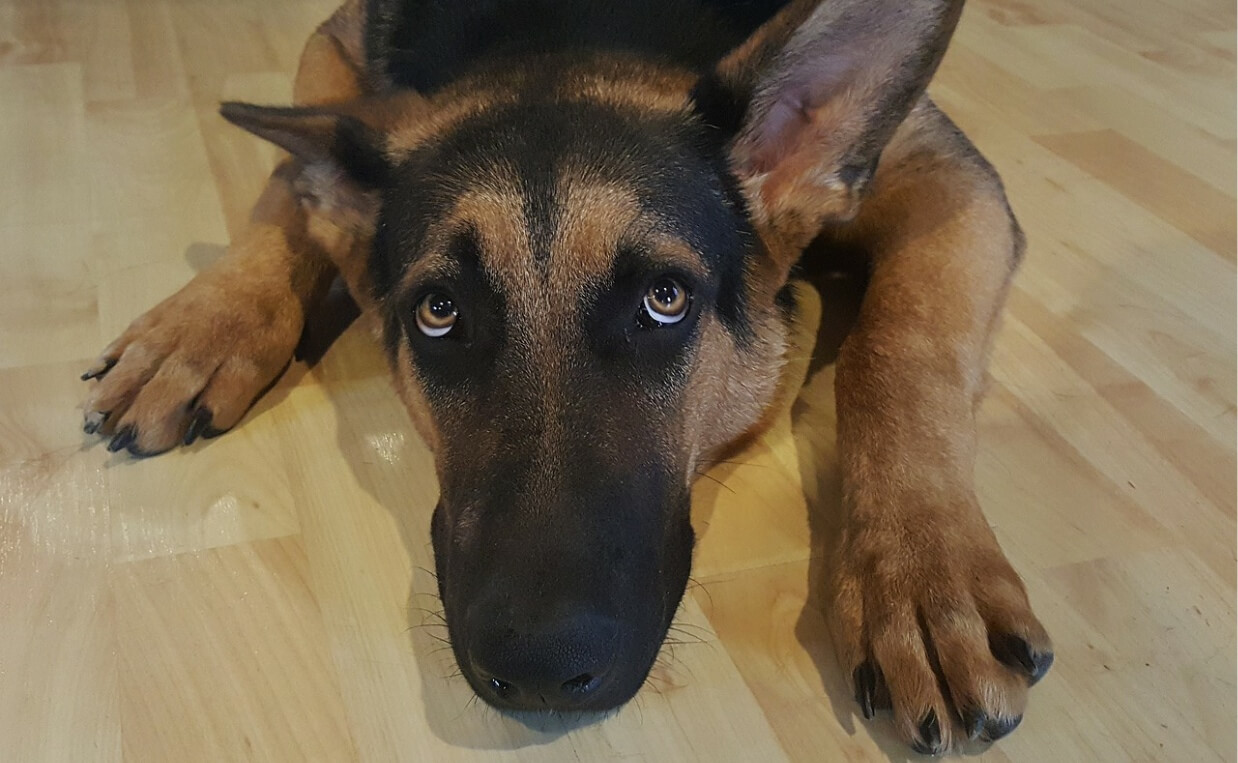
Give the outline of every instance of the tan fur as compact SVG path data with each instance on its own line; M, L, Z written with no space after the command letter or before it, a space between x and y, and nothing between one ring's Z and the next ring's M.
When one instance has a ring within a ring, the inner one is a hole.
M974 403L981 391L984 364L993 324L1014 268L1019 242L993 177L955 154L943 119L925 103L906 122L887 151L886 166L874 180L872 195L855 221L832 232L834 236L872 251L872 276L858 324L844 345L838 363L837 392L846 517L833 564L835 642L848 673L866 659L875 659L883 669L900 731L909 740L930 708L942 719L954 717L950 702L983 709L993 717L1012 720L1022 715L1028 682L995 658L988 645L989 631L1018 633L1041 653L1052 649L1047 636L1031 610L1020 580L1003 555L976 502L972 482L975 447ZM950 692L944 695L934 677L927 646L931 645ZM950 729L943 723L944 744L948 745Z
M481 189L463 195L436 229L430 233L429 251L406 272L402 289L411 290L431 273L451 267L441 253L450 232L470 228L478 235L482 266L497 282L508 303L509 321L526 340L528 351L543 353L536 378L544 402L553 410L561 391L558 347L584 339L576 310L579 297L609 276L615 254L626 241L652 242L654 257L690 272L705 273L701 257L684 242L669 235L653 235L658 222L643 211L630 187L599 182L569 164L560 170L557 195L563 210L545 274L529 248L523 201L515 177L496 167L488 182L481 183ZM690 395L703 405L684 415L701 417L713 427L743 427L763 411L765 387L776 384L776 374L742 394L727 395L726 380L749 375L733 374L726 369L732 353L709 351L717 342L732 343L720 324L705 328L700 351L709 359L707 378L720 382L724 387ZM411 361L402 356L401 364L409 378L400 381L403 396L419 412L427 407ZM543 436L552 440L559 435L553 418ZM776 356L750 365L756 368L778 362ZM726 435L714 433L709 442L727 439ZM718 425L717 416L725 416L725 424ZM547 445L542 452L555 450Z
M974 410L981 395L987 350L1022 244L995 176L926 98L888 125L893 133L875 176L848 173L852 137L895 118L869 108L873 89L894 75L903 48L926 38L939 58L960 4L908 0L894 20L852 0L820 4L796 1L720 64L718 77L753 102L756 116L733 146L732 160L765 248L746 276L753 337L742 347L713 316L702 318L681 419L669 426L692 480L697 464L756 425L775 394L787 339L773 298L811 240L868 252L872 275L859 318L838 359L837 394L845 521L831 562L831 626L845 672L873 663L881 679L879 698L893 706L897 731L909 742L924 743L921 726L931 709L942 727L934 751L944 750L961 734L960 711L981 709L992 719L1014 722L1026 706L1027 677L999 661L988 641L995 634L1013 634L1044 655L1052 646L976 502L971 479L976 447ZM349 192L340 181L291 160L274 174L248 228L216 265L132 325L103 355L103 364L116 363L92 391L85 410L89 421L107 411L104 431L136 426L138 450L152 453L174 445L190 426L191 400L213 410L217 429L231 426L289 358L309 306L339 269L364 309L372 309L364 260L373 223L373 201ZM574 311L579 297L607 273L618 245L634 232L654 229L629 189L596 183L567 167L558 182L565 215L553 246L548 289L530 250L518 185L508 168L498 167L459 201L430 240L469 225L480 235L483 265L510 301L511 318L531 339L549 406L558 392L555 347L582 339ZM388 154L397 157L473 115L510 100L522 73L457 83L426 102L413 94L376 108L360 84L360 4L348 2L307 44L295 90L305 103L346 101L385 130ZM857 28L886 24L871 52L876 64L838 97L792 101L799 115L790 129L762 132L761 119L803 62L812 62L818 36L845 22ZM585 99L645 112L683 110L691 77L629 62L571 73L557 96L567 101ZM440 439L405 345L396 361L396 385L419 432L436 450ZM665 236L660 255L688 269L701 269L700 257L684 243ZM406 287L452 263L433 247L406 275ZM477 458L498 448L492 433L478 433Z
M500 89L487 88L470 90L462 88L448 88L426 104L426 108L414 118L405 118L392 124L387 134L387 150L392 159L397 161L425 142L449 131L463 120L492 108L512 102L513 95Z
M972 482L975 447L974 414L993 328L1022 244L997 179L927 99L921 99L887 144L875 177L844 169L876 158L855 136L879 134L890 118L879 109L898 106L874 96L919 41L927 41L930 59L941 56L960 5L916 0L900 6L841 1L832 3L794 3L721 64L718 75L736 91L751 94L750 117L735 144L732 159L769 255L752 292L765 295L782 283L801 250L823 229L826 242L870 253L871 278L857 324L841 349L836 377L845 518L832 561L830 614L839 655L847 674L869 664L881 678L880 694L894 709L896 726L905 740L933 751L948 749L958 734L1004 733L1022 716L1028 685L1025 675L1000 661L988 643L991 635L1016 634L1040 655L1052 651L1047 635L1032 613L1020 580L1002 553L976 502ZM867 44L865 69L845 79L845 89L823 94L812 87L830 87L833 50L858 42ZM961 727L962 714L984 712L983 729ZM801 80L813 66L823 71L809 88ZM926 720L936 717L939 733L925 733Z
M687 94L696 80L691 72L653 65L638 58L618 58L611 56L604 61L576 63L566 67L555 96L565 102L587 101L624 110L632 110L645 113L686 111L691 106Z
M777 392L787 347L786 332L774 310L754 316L754 340L749 348L739 351L730 335L715 318L703 322L694 371L687 394L684 418L685 441L691 446L689 478L695 479L698 465L707 464L723 449L758 425Z
M732 149L732 162L745 187L753 217L760 226L783 277L827 221L848 221L858 212L868 180L866 173L847 175L877 161L883 134L893 131L899 121L898 104L882 102L887 85L905 78L922 88L943 54L962 7L962 0L906 0L902 3L798 0L790 4L719 65L717 74L734 90L751 98L748 118ZM903 74L906 58L914 53L927 40L926 58L932 65ZM854 68L846 59L847 50L861 49L866 65Z
M150 455L178 445L192 428L195 434L212 434L233 427L260 393L277 377L292 356L310 306L320 301L337 272L330 256L343 246L338 224L316 220L316 211L307 209L297 188L303 166L291 158L277 168L253 211L248 227L234 240L223 257L172 296L133 322L102 354L92 373L110 367L90 391L83 406L88 428L108 434L128 433L128 446L136 452ZM358 51L360 2L350 0L310 38L303 53L294 90L303 105L343 101L360 96L359 61L345 58L349 50Z

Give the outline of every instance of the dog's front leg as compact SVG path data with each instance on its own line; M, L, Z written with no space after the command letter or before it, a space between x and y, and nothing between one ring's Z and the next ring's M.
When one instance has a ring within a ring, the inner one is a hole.
M936 753L949 748L954 734L989 740L1008 734L1021 720L1028 687L1044 674L1052 660L1050 640L1031 610L1023 584L1003 554L978 505L972 485L976 439L974 411L981 396L990 337L1021 248L1020 235L1005 204L1000 184L979 159L960 161L958 152L903 151L895 140L860 217L849 229L871 252L871 279L856 327L840 351L836 382L845 517L831 568L833 636L844 667L853 678L857 699L868 718L877 706L892 705L898 730L918 751Z
M290 361L311 306L320 301L341 267L352 284L357 269L353 241L342 234L333 217L304 202L305 163L290 157L275 169L245 228L235 237L224 256L173 295L137 319L104 351L82 379L98 379L84 402L85 430L111 435L109 449L148 455L231 428ZM357 98L364 93L357 52L360 48L360 4L354 0L347 3L310 38L303 52L294 88L297 104L310 105Z

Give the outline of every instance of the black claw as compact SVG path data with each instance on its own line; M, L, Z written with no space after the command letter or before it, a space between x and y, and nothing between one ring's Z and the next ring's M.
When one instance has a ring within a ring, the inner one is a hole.
M1008 735L1018 727L1022 719L1022 715L1008 718L990 716L982 710L974 708L967 708L960 711L960 717L963 729L968 739L973 741L994 742Z
M935 710L930 709L928 713L921 722L918 729L920 738L912 742L912 749L919 754L930 755L939 755L942 751L941 728Z
M988 720L983 729L982 740L989 742L994 742L1006 736L1016 729L1022 720L1022 715L1011 718L992 718Z
M80 378L83 381L100 378L103 376L115 366L117 359L107 359L104 363L89 370L82 374Z
M137 435L136 429L132 424L117 432L107 446L107 450L114 453L130 447L136 441Z
M92 435L100 430L110 414L109 412L100 412L96 411L86 415L83 429L86 434Z
M984 730L987 719L986 714L981 710L974 708L965 708L959 712L963 730L969 740L975 740L979 738Z
M864 718L870 720L875 717L874 700L877 690L877 672L872 662L866 660L856 667L852 674L855 688L855 698L860 706Z
M185 446L191 445L203 432L207 427L213 415L209 409L203 408L199 408L193 414L183 440Z
M1054 655L1051 651L1033 655L1033 668L1029 675L1031 685L1034 685L1042 679L1048 672L1052 666L1054 661Z
M1022 669L1028 676L1032 685L1038 682L1048 671L1053 664L1054 656L1052 652L1036 653L1024 638L1011 634L990 637L990 649L997 659L1011 667Z

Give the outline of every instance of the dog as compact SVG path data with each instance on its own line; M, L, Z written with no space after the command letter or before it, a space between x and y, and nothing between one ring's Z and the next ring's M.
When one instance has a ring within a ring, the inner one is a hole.
M789 283L804 252L859 251L869 278L857 321L838 353L836 392L844 519L826 582L833 640L864 717L888 707L899 735L919 753L940 754L963 739L997 740L1019 725L1029 689L1052 665L1052 644L976 502L972 473L987 351L1025 241L995 170L924 93L959 20L963 0L837 0L813 1L599 0L348 0L307 40L289 108L225 103L223 117L288 152L223 258L132 324L86 373L85 430L110 437L108 449L144 457L229 430L282 372L293 355L310 313L338 277L361 309L375 316L398 393L434 456L441 495L430 526L440 589L455 658L476 695L499 709L604 710L622 705L641 688L684 593L694 545L688 497L699 466L757 426L777 388L795 303Z

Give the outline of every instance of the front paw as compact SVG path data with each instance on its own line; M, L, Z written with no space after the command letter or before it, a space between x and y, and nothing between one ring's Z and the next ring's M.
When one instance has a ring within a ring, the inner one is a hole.
M917 753L940 755L962 739L994 741L1012 732L1022 720L1028 688L1045 675L1054 660L1050 638L1031 610L1023 584L1003 554L974 502L964 502L963 512L927 510L916 515L888 513L864 522L853 520L844 530L831 567L833 603L830 618L835 642L844 668L853 679L855 696L865 717L872 718L878 709L892 708L897 732Z
M211 437L232 427L289 363L303 324L298 304L284 289L263 289L263 283L249 274L220 269L201 274L181 290L133 322L81 378L97 380L84 402L85 432L109 436L109 451L125 450L136 456L151 456L200 437Z

